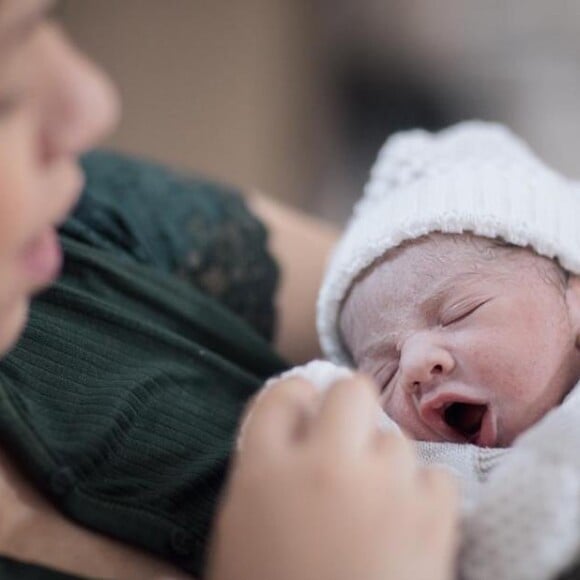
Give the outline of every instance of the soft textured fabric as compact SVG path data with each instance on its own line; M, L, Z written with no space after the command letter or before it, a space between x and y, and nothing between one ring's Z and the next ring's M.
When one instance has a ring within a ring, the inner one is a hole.
M415 442L420 462L428 466L442 466L452 471L459 481L462 496L461 547L457 567L461 580L552 580L572 566L576 567L566 578L580 578L580 456L580 382L560 406L553 409L539 422L519 437L509 449L480 448L469 444ZM333 382L347 377L351 370L325 361L314 361L301 367L296 367L282 374L280 378L300 377L308 380L324 392ZM380 409L383 428L398 431L396 425ZM271 379L266 387L271 387L277 382Z
M271 334L275 268L265 249L266 233L233 192L196 180L182 180L154 166L121 157L100 155L89 160L87 190L75 214L60 233L65 251L65 267L60 281L33 302L29 324L16 349L0 363L0 439L37 485L48 494L64 513L86 526L147 549L198 575L202 568L209 527L226 472L239 416L250 395L269 377L286 367L266 341L244 319L265 335ZM227 293L199 281L206 267L195 268L187 258L193 253L211 269L213 247L202 242L211 237L219 247L222 227L227 229L225 248L233 238L230 255L218 257ZM245 254L265 263L246 277L237 271L236 255ZM266 314L245 295L255 284ZM197 237L196 224L206 223L205 233ZM231 238L237 222L245 226Z
M270 388L274 386L280 381L295 378L305 379L312 383L316 388L323 392L327 390L335 382L351 377L354 374L351 368L338 366L330 362L322 360L313 360L306 364L292 368L268 380L263 387L257 397L258 398ZM400 433L398 425L383 412L379 409L377 413L377 423L379 427L384 430L393 430ZM239 433L238 441L242 440L242 432L244 425L242 425ZM251 414L246 417L246 423L250 420Z
M433 232L454 233L471 232L482 237L499 238L518 246L531 246L536 252L549 258L557 258L563 267L573 273L580 273L580 192L577 185L554 172L535 156L523 142L504 127L492 123L466 122L435 134L420 130L405 132L389 138L379 154L364 193L330 261L319 296L317 321L322 348L329 359L340 364L353 364L341 341L338 326L340 308L354 280L375 261L405 241L412 240Z

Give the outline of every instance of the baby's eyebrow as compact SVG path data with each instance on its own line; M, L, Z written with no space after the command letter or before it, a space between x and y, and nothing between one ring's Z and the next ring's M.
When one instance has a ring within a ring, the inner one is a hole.
M434 293L425 298L418 306L424 313L429 314L438 311L448 297L452 290L452 283L443 283L436 289Z
M420 302L419 306L427 315L435 313L439 311L444 303L449 299L449 297L458 291L458 284L462 284L479 283L478 271L463 271L455 274L437 284L429 295L424 300Z

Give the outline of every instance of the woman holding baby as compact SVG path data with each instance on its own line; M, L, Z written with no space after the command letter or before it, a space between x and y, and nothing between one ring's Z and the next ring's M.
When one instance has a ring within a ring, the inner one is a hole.
M2 488L0 537L1 577L62 578L69 574L98 577L179 577L200 570L208 524L222 482L238 413L263 380L285 367L263 338L183 279L170 280L161 248L138 243L139 232L126 208L146 204L96 195L84 197L71 220L64 223L77 202L84 182L78 158L111 130L118 116L118 99L104 75L75 50L50 16L51 0L0 0L0 318L0 348L4 356L0 415ZM338 383L323 399L308 381L290 379L257 399L242 436L218 519L209 559L208 578L333 578L450 578L455 542L455 493L447 475L418 467L408 442L377 429L372 420L378 395L365 379L355 378ZM258 200L253 205L276 237L284 213ZM258 232L245 207L226 192L218 192L233 215ZM291 278L293 261L280 237L280 265ZM152 206L140 224L157 219L158 207ZM30 298L53 283L53 287L30 306ZM210 450L204 457L190 451L196 444ZM190 434L190 425L202 422L204 430ZM62 279L56 282L63 258L67 259Z
M458 500L450 474L423 465L441 462L460 474L463 493L461 573L470 578L553 578L573 561L579 544L576 508L580 479L575 450L580 412L576 385L580 372L580 295L577 220L580 214L576 187L541 164L521 142L500 126L470 122L436 135L419 131L393 137L380 154L363 198L335 253L321 289L318 325L325 352L334 362L358 367L374 381L334 366L299 368L254 396L268 379L288 369L272 346L277 269L284 273L281 290L282 352L314 341L314 302L335 233L256 196L244 201L237 193L204 181L180 177L152 164L101 152L79 158L111 130L118 116L117 96L105 76L73 48L50 15L51 0L0 0L0 442L0 576L24 578L106 577L123 578L179 578L203 573L211 580L271 578L436 580L454 577L457 549ZM397 430L420 442L412 445Z

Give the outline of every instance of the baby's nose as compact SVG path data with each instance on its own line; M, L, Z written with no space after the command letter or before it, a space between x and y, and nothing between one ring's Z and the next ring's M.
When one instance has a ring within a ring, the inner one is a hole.
M416 335L406 340L401 349L399 366L402 386L405 391L412 394L422 395L445 377L449 375L455 367L455 362L450 352L445 348L435 343L432 337L423 335Z

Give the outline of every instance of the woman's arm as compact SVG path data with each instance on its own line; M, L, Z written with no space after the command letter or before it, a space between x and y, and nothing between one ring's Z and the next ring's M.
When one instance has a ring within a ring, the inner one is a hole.
M276 345L280 353L295 364L319 357L320 353L316 329L316 301L326 262L338 237L338 228L285 206L259 193L251 193L247 200L251 208L266 225L270 233L270 249L280 266L281 272L280 287L278 291L278 330L276 338Z

